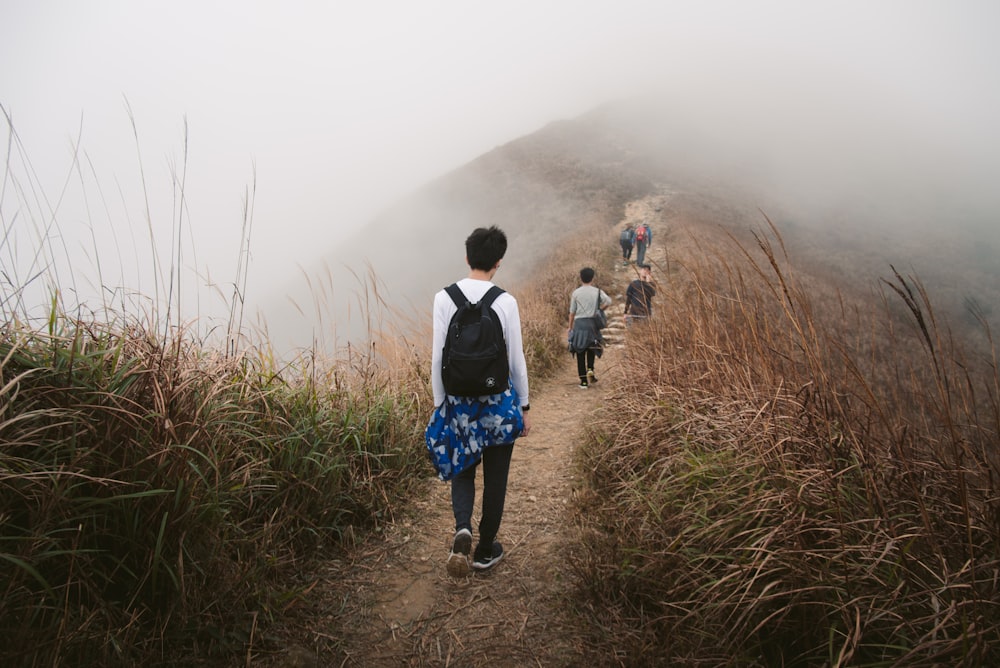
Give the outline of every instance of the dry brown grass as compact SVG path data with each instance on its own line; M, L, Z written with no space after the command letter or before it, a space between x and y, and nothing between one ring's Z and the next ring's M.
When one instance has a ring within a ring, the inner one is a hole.
M182 332L166 342L140 325L125 327L67 320L56 314L49 334L8 326L0 339L0 522L2 529L0 584L0 655L5 665L119 665L193 663L252 646L276 613L305 594L309 587L285 589L303 559L350 544L358 533L388 520L393 509L390 500L410 487L424 458L410 446L418 435L419 378L407 376L405 364L387 370L369 354L322 362L306 357L278 368L254 348L236 358L213 352Z
M678 218L671 220L672 273L659 286L666 302L649 327L630 331L624 384L613 396L580 462L591 485L580 506L585 545L574 560L595 628L603 628L609 656L626 657L624 665L644 665L653 655L681 665L986 665L1000 660L998 477L998 385L993 351L970 353L935 319L930 297L915 278L894 274L877 295L842 294L795 271L776 230L766 221L749 242Z

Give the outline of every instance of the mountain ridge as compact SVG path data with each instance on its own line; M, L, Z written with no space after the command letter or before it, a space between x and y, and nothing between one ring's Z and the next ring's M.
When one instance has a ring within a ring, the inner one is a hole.
M546 256L565 236L591 226L611 228L624 218L625 203L669 190L700 199L699 209L720 214L713 221L737 232L774 222L799 259L833 277L872 286L894 266L911 266L944 292L951 312L961 319L964 303L991 304L1000 293L1000 269L983 257L982 249L997 246L987 235L967 233L939 216L960 214L943 199L938 209L924 211L925 221L913 217L919 203L892 201L898 191L870 192L858 201L859 192L839 182L813 183L795 193L795 183L823 172L821 150L797 171L793 160L790 173L775 171L774 162L787 158L788 148L764 149L764 140L728 147L723 144L734 130L705 126L664 101L623 100L601 105L573 119L554 120L533 133L509 141L440 176L399 199L324 256L316 275L328 302L314 306L316 313L296 312L286 303L271 310L271 340L300 347L318 339L334 349L347 341L365 340L374 325L423 317L434 292L467 270L462 258L464 237L477 226L498 225L508 233L511 251L497 280L513 289L543 269ZM310 304L316 285L285 285L285 292L299 304ZM976 270L973 276L962 276L969 265ZM962 260L974 248L978 255ZM305 342L301 333L312 330ZM381 312L373 319L370 308Z
M496 225L507 231L510 247L501 279L513 287L542 264L552 245L578 228L596 224L611 228L621 217L625 203L656 192L658 186L650 177L628 166L629 150L609 142L592 128L577 121L556 121L529 135L508 142L443 175L397 201L326 255L322 263L334 293L340 292L332 308L334 323L351 323L346 338L355 339L367 335L367 324L352 307L361 289L360 277L377 280L376 292L401 310L425 308L435 291L468 270L463 261L464 239L475 227ZM310 320L296 316L287 305L273 309L282 316L269 318L273 323ZM280 342L291 338L290 333L271 325L271 338ZM296 293L294 286L287 287L288 294Z

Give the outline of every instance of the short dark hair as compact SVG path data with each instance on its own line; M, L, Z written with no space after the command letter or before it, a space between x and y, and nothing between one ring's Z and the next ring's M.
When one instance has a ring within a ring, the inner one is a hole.
M580 278L582 282L586 283L590 283L593 279L595 275L595 270L590 267L584 267L580 272Z
M507 239L505 233L495 225L488 228L477 228L470 234L465 243L468 263L471 269L489 271L503 258L507 249Z

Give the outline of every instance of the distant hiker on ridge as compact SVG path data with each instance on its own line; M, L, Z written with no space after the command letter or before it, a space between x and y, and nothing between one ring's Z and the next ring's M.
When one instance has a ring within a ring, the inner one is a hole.
M652 233L648 224L644 220L636 230L635 236L636 254L636 263L639 265L645 264L645 254L647 249L651 246L652 240Z
M582 285L575 289L571 296L569 312L569 351L576 355L578 373L580 380L579 388L586 389L598 380L594 372L595 358L600 357L603 351L603 338L597 318L597 311L610 305L612 300L603 290L591 284L595 276L594 268L586 267L580 270L580 278Z
M629 262L635 242L635 230L630 222L620 233L620 245L622 250L623 264L627 265Z
M427 448L441 480L451 480L451 498L456 530L445 570L453 577L467 576L471 568L480 571L492 568L504 557L503 547L496 539L504 509L510 462L516 437L530 434L528 374L523 350L519 308L515 298L491 283L508 246L505 232L494 226L474 230L465 242L469 276L438 292L434 297L431 379L435 408L425 432ZM483 463L483 492L478 544L473 552L472 522L477 467Z

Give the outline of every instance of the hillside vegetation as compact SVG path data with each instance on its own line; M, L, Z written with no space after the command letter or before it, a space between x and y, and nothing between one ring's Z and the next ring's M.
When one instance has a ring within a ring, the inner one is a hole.
M677 177L681 167L642 153L641 142L595 115L515 141L432 184L420 199L422 216L398 242L408 251L429 247L426 273L389 254L410 271L404 279L375 272L380 285L359 299L386 314L368 322L367 343L328 354L310 348L291 361L276 361L267 339L228 354L211 349L180 328L164 330L139 313L96 323L54 309L44 327L29 326L5 297L0 359L0 664L15 666L249 665L252 649L273 642L284 615L311 595L306 566L350 552L363 536L393 521L430 471L419 443L430 400L427 321L406 311L455 275L439 276L441 239L460 239L476 224L501 223L531 261L513 265L533 383L566 361L562 336L571 268L590 262L593 243L613 245L628 202L655 194L665 202L650 222L667 255L657 266L657 317L627 332L622 377L594 411L575 465L584 481L569 515L579 537L563 551L575 577L562 584L598 665L988 665L1000 663L1000 460L1000 380L986 313L972 309L975 337L952 325L918 275L886 265L883 276L841 265L845 280L835 283L804 232L783 230L724 184ZM390 217L402 226L415 207L404 206ZM407 280L400 303L382 302ZM448 224L429 228L435 212Z
M818 281L786 255L780 234L762 215L750 234L718 226L712 208L694 198L678 197L659 222L669 230L670 265L662 268L660 317L630 333L623 385L612 393L578 463L590 485L578 508L583 547L570 551L581 589L581 612L608 648L608 662L642 666L664 656L670 665L992 665L1000 661L1000 562L1000 478L998 378L994 348L972 350L955 338L917 277L891 272L872 295Z
M0 661L5 665L169 665L184 656L205 660L243 647L257 628L303 592L285 588L302 557L348 544L354 535L386 521L392 510L385 500L406 490L420 455L409 446L415 437L412 416L423 399L409 365L376 366L364 357L329 367L300 366L278 369L257 357L223 358L182 337L165 342L138 326L104 331L94 324L55 319L53 332L41 334L7 326L0 341L2 414L0 418L0 515L2 534L0 581Z

